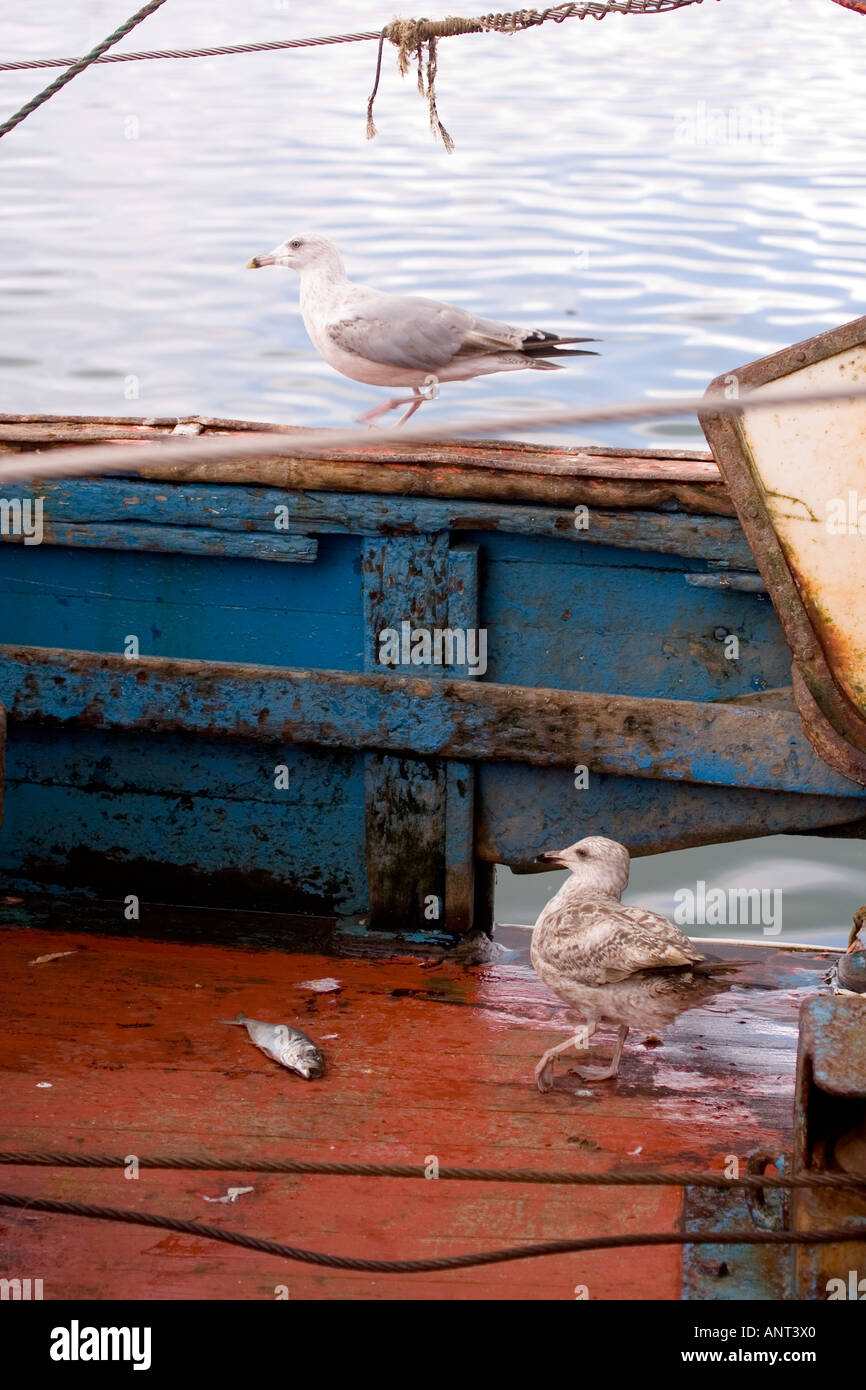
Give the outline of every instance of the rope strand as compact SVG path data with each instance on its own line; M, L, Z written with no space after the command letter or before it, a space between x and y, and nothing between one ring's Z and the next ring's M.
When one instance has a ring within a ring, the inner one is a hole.
M359 1272L408 1274L462 1269L553 1255L611 1249L672 1245L819 1245L866 1240L866 1226L816 1231L782 1231L766 1230L740 1231L668 1232L555 1240L445 1258L412 1260L376 1260L341 1256L294 1247L195 1221L77 1202L35 1198L20 1194L0 1193L0 1206L151 1227L204 1238L307 1264Z
M731 1179L720 1173L667 1172L650 1168L633 1171L614 1170L604 1173L573 1172L568 1170L494 1169L440 1166L437 1180L564 1185L587 1187L692 1187L716 1190L739 1189L809 1190L818 1189L857 1191L866 1187L866 1177L833 1173L812 1173L784 1176L750 1173ZM171 1155L136 1156L137 1168L150 1170L217 1171L316 1176L372 1177L428 1180L423 1165L355 1163L288 1159ZM124 1169L129 1161L124 1156L46 1151L0 1151L0 1166L85 1168L89 1169Z
M106 50L118 42L147 17L161 7L165 0L148 0L150 1L85 56L77 60L61 75L35 96L0 126L0 139L7 134L72 80L76 76L97 61Z

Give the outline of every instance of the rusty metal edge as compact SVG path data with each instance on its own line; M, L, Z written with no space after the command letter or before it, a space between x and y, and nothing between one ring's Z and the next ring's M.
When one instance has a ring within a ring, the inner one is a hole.
M708 405L698 411L699 420L726 483L744 533L775 608L791 651L795 696L806 734L821 759L853 781L866 785L866 720L837 684L772 523L739 418L713 415L710 402L723 396L732 376L740 387L749 390L784 377L841 352L866 344L866 315L715 378L703 396Z

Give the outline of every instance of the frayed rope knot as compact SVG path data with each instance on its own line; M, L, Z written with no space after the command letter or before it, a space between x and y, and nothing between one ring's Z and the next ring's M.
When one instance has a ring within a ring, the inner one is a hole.
M396 19L384 28L380 37L377 65L374 86L368 102L367 115L367 138L372 139L377 133L373 117L373 107L379 84L384 43L387 39L398 49L397 61L400 74L406 76L414 59L417 66L418 92L427 100L431 128L434 134L440 137L447 152L453 152L454 142L438 115L435 88L437 68L437 38L461 34L483 32L487 26L484 21L454 17L447 17L441 20L415 19Z
M446 17L440 20L395 18L380 34L375 78L367 109L367 138L372 139L377 133L373 117L373 108L379 85L384 45L387 39L398 49L397 60L400 73L406 76L413 61L417 64L419 93L427 100L431 125L434 135L439 135L447 152L453 151L454 142L439 118L435 92L438 38L491 31L512 34L552 21L558 24L567 19L603 18L610 13L654 13L681 8L704 0L577 0L577 3L560 4L543 10L529 9L505 13L490 13L476 18ZM838 0L842 4L859 2L859 0Z
M427 100L431 127L434 134L440 137L447 152L453 151L454 142L438 116L435 89L435 80L437 69L437 42L439 38L490 31L511 34L540 25L551 19L558 23L569 17L583 18L592 5L584 3L555 6L541 11L530 9L506 13L492 13L475 18L449 16L439 20L396 18L383 29L380 36L374 86L368 101L367 114L367 138L372 139L377 132L373 117L373 108L380 80L384 44L387 39L398 49L397 60L400 73L405 76L414 60L417 65L419 93ZM629 0L636 5L643 0Z

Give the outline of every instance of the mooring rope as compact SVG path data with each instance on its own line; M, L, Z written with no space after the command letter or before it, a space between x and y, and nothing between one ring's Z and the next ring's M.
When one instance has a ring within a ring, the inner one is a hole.
M828 1189L854 1191L866 1188L866 1177L832 1173L812 1173L784 1176L750 1173L730 1178L720 1173L668 1172L651 1168L631 1171L614 1170L602 1173L576 1172L567 1170L497 1169L454 1167L438 1166L436 1180L592 1187L692 1187L716 1190L743 1189L752 1191L761 1189L792 1190ZM388 1164L233 1157L170 1155L134 1156L138 1170L223 1171L285 1175L363 1177L430 1180L424 1165ZM0 1166L55 1167L82 1169L125 1169L133 1155L80 1154L58 1151L0 1151Z
M417 61L419 91L427 101L431 125L449 152L453 149L453 140L439 119L436 105L437 39L444 37L492 31L511 35L552 21L559 24L570 18L599 20L613 13L649 14L675 10L704 0L587 0L550 7L541 11L530 9L506 13L493 13L475 18L446 17L440 20L418 19L396 19L380 30L350 34L186 49L137 52L106 55L107 51L166 0L152 0L85 56L75 59L37 59L0 62L0 71L17 71L68 65L68 70L0 126L1 138L87 67L98 63L222 56L378 40L379 45L374 87L367 106L367 138L376 134L372 111L381 73L383 45L387 39L398 48L398 69L405 75L413 58Z
M299 39L279 40L186 49L173 49L125 52L105 55L94 60L96 64L106 64L153 60L182 59L238 55L358 42L379 40L382 32L378 29L373 31ZM6 61L0 61L0 71L22 71L55 67L66 67L81 60L75 58L46 58Z
M13 129L72 80L76 76L97 61L106 50L121 40L147 17L161 7L165 0L148 0L150 1L82 58L76 60L65 72L32 98L12 116L0 126L0 139Z
M0 1207L46 1212L155 1228L204 1238L302 1263L360 1272L409 1274L460 1269L554 1255L610 1249L673 1245L817 1245L866 1240L866 1226L810 1231L776 1231L772 1230L677 1232L619 1235L547 1241L458 1256L415 1260L377 1260L342 1256L295 1247L195 1221L71 1201L35 1198L20 1194L0 1193Z

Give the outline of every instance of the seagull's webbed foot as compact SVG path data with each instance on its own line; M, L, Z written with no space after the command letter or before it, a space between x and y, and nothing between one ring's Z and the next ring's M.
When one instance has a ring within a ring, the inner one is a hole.
M585 1050L595 1029L595 1025L584 1026L577 1034L571 1036L558 1045L547 1050L536 1065L534 1072L537 1087L542 1093L550 1091L553 1086L553 1067L555 1057L573 1047L577 1050Z

